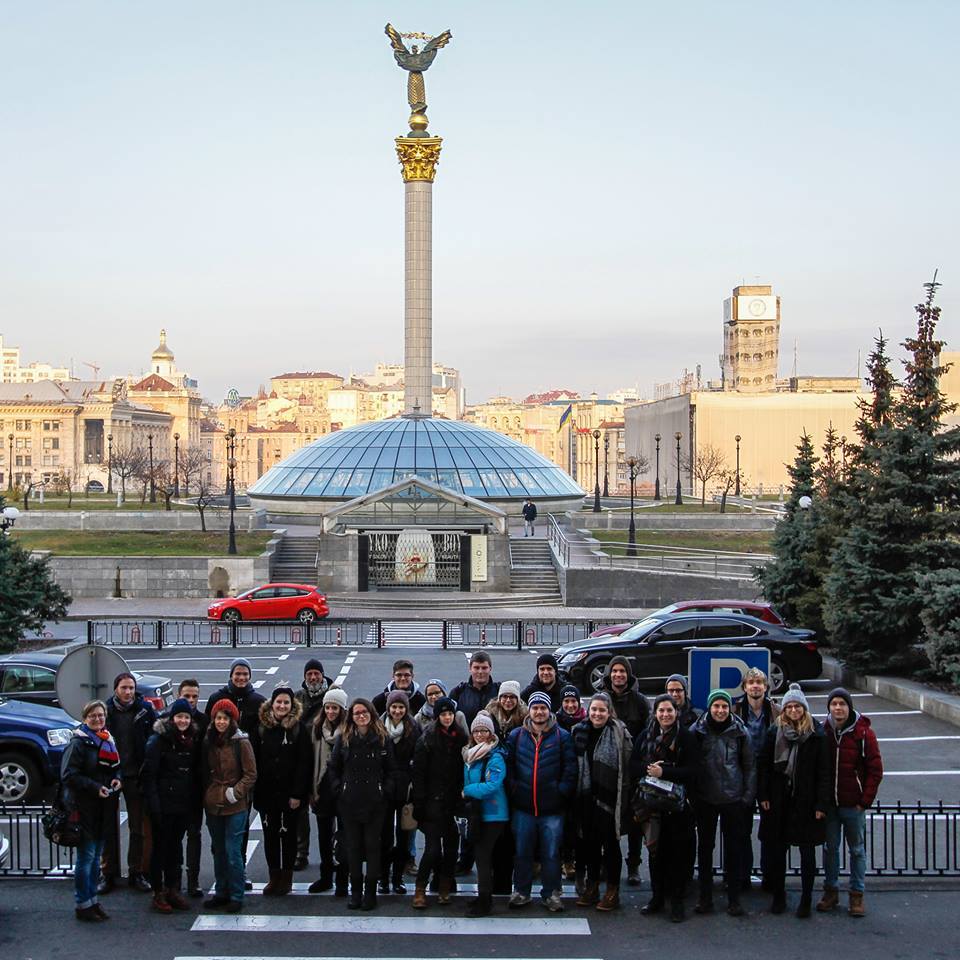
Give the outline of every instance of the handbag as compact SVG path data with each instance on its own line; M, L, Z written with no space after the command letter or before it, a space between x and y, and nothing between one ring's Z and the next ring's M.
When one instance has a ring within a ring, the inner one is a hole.
M677 783L650 776L638 780L634 789L633 804L635 812L680 812L686 804L686 791L682 784Z
M63 847L77 847L81 841L80 812L67 810L63 804L61 792L58 788L57 796L49 812L42 815L40 819L43 835L50 842Z
M414 809L414 804L410 802L402 804L400 815L400 828L405 831L412 831L418 829L418 822L415 818L413 813Z

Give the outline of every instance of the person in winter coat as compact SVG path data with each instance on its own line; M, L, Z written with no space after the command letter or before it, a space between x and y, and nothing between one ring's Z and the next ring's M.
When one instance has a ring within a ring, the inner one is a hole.
M674 923L685 920L684 899L686 884L691 871L695 846L694 820L690 794L699 773L699 760L695 735L681 724L680 715L672 698L666 692L655 698L652 721L634 744L630 765L631 781L635 784L647 776L684 785L687 800L679 810L660 810L634 809L634 818L642 822L647 843L652 896L641 912L648 915L662 912L668 899L670 903L670 918Z
M665 692L670 695L678 709L680 723L685 728L691 728L700 718L703 713L690 703L688 692L688 685L686 677L681 674L674 674L667 678L665 686Z
M462 750L464 766L463 777L463 797L469 803L480 804L479 820L471 816L478 883L478 896L467 908L466 915L472 917L488 916L492 909L493 873L494 850L509 818L509 807L505 790L506 768L505 754L496 735L493 721L487 713L481 711L474 720L469 743Z
M152 890L146 874L149 870L151 850L150 819L144 807L140 777L147 742L152 734L157 715L152 706L136 693L136 680L130 672L122 672L114 679L114 694L107 702L106 726L110 731L120 755L122 783L121 791L127 811L127 826L129 837L127 856L129 886L144 892ZM114 815L106 836L103 854L102 881L99 892L108 893L120 875L120 850L119 793L110 798Z
M252 672L249 661L244 658L236 658L231 664L228 683L212 694L208 699L204 712L212 719L214 706L223 699L231 701L237 708L239 715L238 727L248 735L259 725L259 711L266 698L254 689L251 682Z
M866 864L865 845L865 829L866 809L874 803L883 775L883 765L877 741L869 720L854 709L852 698L844 688L836 688L828 695L828 712L825 733L828 750L832 806L827 811L823 896L816 906L819 912L834 910L839 901L839 854L842 834L849 854L850 870L849 914L854 917L865 916L864 893Z
M79 818L80 840L76 849L74 868L75 915L80 921L93 922L109 919L100 905L97 890L103 844L113 813L108 799L122 787L120 760L116 745L106 728L107 707L103 701L95 700L84 705L81 714L81 724L75 731L61 758L61 782L64 808Z
M700 761L696 805L698 843L699 899L694 911L700 914L713 913L713 857L718 819L722 831L727 870L730 878L740 877L739 862L744 824L744 807L752 807L756 796L756 764L749 737L743 722L732 714L732 698L725 690L717 689L709 693L707 711L692 728L697 739ZM727 912L732 916L743 916L739 883L727 883Z
M390 692L397 690L403 691L407 695L411 716L417 713L425 703L425 698L414 678L414 663L408 659L399 659L393 665L392 678L382 692L373 697L372 702L379 716L383 715L387 708L387 698Z
M402 808L408 801L411 788L411 769L415 746L420 736L419 728L411 716L407 694L402 690L393 690L387 696L387 708L381 720L393 745L395 768L394 793L392 798L387 798L382 835L381 857L382 873L379 882L380 892L404 895L407 891L403 881L403 871L408 858L409 844L408 831L402 827Z
M483 650L477 650L471 656L469 665L470 675L469 679L458 684L450 693L450 697L455 703L458 710L463 713L469 728L478 712L499 696L499 684L491 678L492 662L489 654Z
M316 717L323 714L324 696L331 686L330 682L325 676L322 661L312 657L305 664L302 685L295 695L301 707L301 724L309 731ZM293 869L296 871L304 870L309 864L310 832L310 812L308 804L303 804L299 809L297 816L297 851Z
M241 913L245 886L245 863L243 851L243 839L247 826L250 802L257 779L256 760L248 735L239 729L240 712L231 700L224 698L211 706L211 721L201 747L200 770L204 809L213 852L215 879L215 894L204 901L204 908L213 910L224 906L229 913Z
M572 804L565 810L563 840L561 849L562 875L565 880L575 880L578 895L583 894L585 883L585 857L581 856L578 863L577 850L579 843L576 813ZM574 684L568 684L561 688L562 708L555 716L561 728L571 733L576 726L587 719L587 712L581 703L580 692Z
M577 761L570 735L561 729L551 711L549 697L541 693L531 695L528 716L520 727L512 731L507 742L508 795L512 804L512 826L516 847L514 877L515 889L508 905L513 909L525 908L531 901L534 854L539 844L542 883L541 898L551 912L562 912L560 851L565 808L574 796L577 784Z
M523 505L522 510L522 514L524 522L524 537L531 536L535 536L535 521L538 513L536 505L529 498Z
M151 820L153 837L150 878L154 893L153 908L164 915L189 908L178 890L183 859L183 842L196 809L199 795L198 762L200 744L199 731L193 719L193 711L188 700L181 698L173 703L166 717L156 720L153 734L147 743L141 778L144 800Z
M578 764L577 811L585 858L585 888L576 903L580 906L592 906L601 911L610 911L620 908L619 889L623 860L620 847L621 824L625 818L629 792L629 765L632 747L632 739L625 725L615 717L609 695L597 692L589 701L588 718L573 729L572 736ZM599 894L601 864L604 871L606 886L603 898Z
M297 843L297 830L300 809L305 806L310 790L311 756L309 734L301 724L302 708L291 687L279 684L260 709L260 724L251 737L257 766L257 781L254 793L254 805L260 813L263 830L264 851L270 877L263 891L266 896L282 896L291 892Z
M419 710L415 712L414 721L422 734L431 725L435 722L434 705L441 698L447 696L447 685L439 679L432 679L427 681L423 689L425 701ZM465 736L469 736L469 726L462 712L458 710L456 714L456 724L464 732Z
M374 910L377 906L377 884L381 869L380 855L381 833L386 806L395 796L395 768L392 743L371 702L357 697L351 704L344 723L334 745L328 768L332 793L337 797L338 811L346 833L348 864L351 888L348 909ZM367 865L366 879L363 872L364 861Z
M334 745L346 716L348 700L346 691L333 685L325 694L323 712L315 716L309 728L312 753L310 807L315 815L320 859L320 876L308 888L309 893L322 893L335 886L335 896L347 896L347 871L345 859L341 862L335 861L333 841L337 826L336 798L332 791L328 771Z
M556 716L560 712L562 705L562 692L563 686L558 679L557 670L557 660L551 653L539 654L536 664L537 673L531 682L520 694L520 699L524 702L528 702L531 695L536 692L546 693L550 698L552 711Z
M561 728L570 732L578 724L587 719L586 709L582 705L579 689L574 684L567 684L561 688L561 708L556 716Z
M829 760L826 741L819 723L811 716L807 701L798 684L793 683L781 701L782 712L767 733L758 761L758 797L764 817L761 823L761 838L771 847L770 880L773 890L772 913L779 914L786 909L785 880L788 848L792 845L799 846L802 890L796 917L809 918L816 867L816 847L824 843L826 836L825 821L830 804L829 791Z
M438 901L440 905L449 905L452 892L459 836L455 820L455 812L462 807L463 767L462 750L468 739L456 723L456 706L450 698L441 698L433 705L437 721L426 730L416 744L412 766L412 797L415 818L425 838L425 848L417 871L415 896L411 905L416 909L424 909L427 905L426 891L431 870L436 870L439 890Z
M626 727L632 738L639 737L649 724L650 708L646 698L639 690L639 683L633 675L629 659L623 656L614 656L607 665L602 684L602 689L609 694L616 716ZM628 831L627 882L632 886L640 885L641 880L639 871L641 860L642 834L631 818Z
M202 898L203 894L199 879L203 832L203 813L202 798L199 788L199 774L198 772L195 799L188 822L186 837L186 892L192 898ZM186 678L179 683L177 698L186 700L191 708L192 721L196 728L195 740L198 747L198 752L209 723L209 717L199 709L200 684L196 678Z
M502 744L514 728L521 725L528 712L526 704L522 699L520 693L520 684L513 680L500 682L498 698L490 701L484 709L494 722L496 735Z

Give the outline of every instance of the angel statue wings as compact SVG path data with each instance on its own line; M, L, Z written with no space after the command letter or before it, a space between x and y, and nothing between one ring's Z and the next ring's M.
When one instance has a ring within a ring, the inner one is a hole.
M449 29L431 39L418 35L427 41L421 52L415 44L408 50L400 34L389 22L384 29L389 38L398 65L408 72L408 102L413 114L424 114L427 107L423 74L432 64L439 49L448 44L453 37Z

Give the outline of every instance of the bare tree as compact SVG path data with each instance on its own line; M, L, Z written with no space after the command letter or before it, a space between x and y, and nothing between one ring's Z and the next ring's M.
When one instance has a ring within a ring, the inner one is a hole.
M709 481L726 469L726 460L724 455L718 448L711 444L704 444L697 449L695 457L691 466L689 458L682 458L683 469L690 471L692 475L701 485L701 504L705 506L706 492L706 487Z
M72 509L72 501L74 482L74 476L72 472L64 469L53 478L53 488L55 493L59 495L66 494L68 501L68 509Z
M719 509L719 513L725 513L728 495L730 491L736 484L736 470L732 470L725 468L718 473L718 478L721 489L721 497Z
M201 530L206 533L205 518L205 510L215 499L214 495L203 471L198 472L196 504L201 520Z
M37 484L36 480L32 476L25 479L21 488L23 508L25 512L29 510L29 501L32 490Z
M189 496L191 487L195 486L207 464L202 448L192 447L181 451L179 465L182 482L182 491L184 496Z
M166 461L161 461L155 465L154 475L154 479L157 491L163 498L166 512L172 510L171 504L174 493L174 478L172 470L172 465Z
M141 449L117 445L114 449L112 455L112 470L114 474L120 481L121 500L126 500L126 482L138 476L141 470L141 463L147 459Z

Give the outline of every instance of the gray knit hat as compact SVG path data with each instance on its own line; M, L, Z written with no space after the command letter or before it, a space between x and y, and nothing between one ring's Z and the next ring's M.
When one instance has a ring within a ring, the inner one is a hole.
M338 705L341 709L345 710L348 702L348 696L344 689L337 687L331 687L325 694L323 698L323 706L332 703Z
M783 696L781 702L781 709L791 703L800 703L809 714L809 705L805 696L798 683L791 683L787 691Z
M471 732L481 728L486 730L495 735L495 726L491 717L485 712L480 711L476 716L471 724Z
M498 696L501 696L505 694L511 694L519 700L521 690L519 682L514 680L501 681Z

